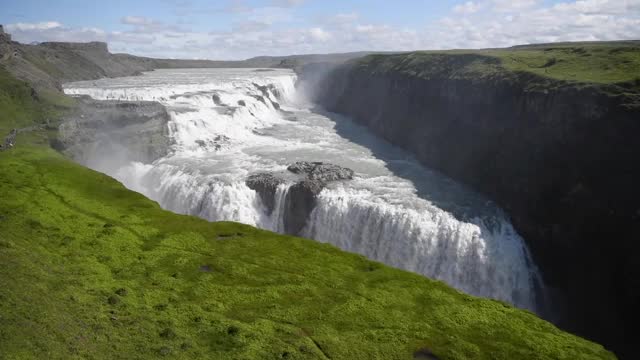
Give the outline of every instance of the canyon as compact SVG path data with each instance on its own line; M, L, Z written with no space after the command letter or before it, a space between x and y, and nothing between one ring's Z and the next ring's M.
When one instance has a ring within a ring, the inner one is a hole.
M409 55L371 56L325 72L326 76L317 81L315 68L310 70L309 77L316 80L315 100L329 110L345 114L383 138L415 155L421 162L486 194L506 210L516 229L524 238L542 272L554 303L559 306L559 325L624 350L632 341L630 335L639 315L637 308L640 275L635 257L640 236L639 189L635 184L640 175L636 160L640 154L640 145L632 134L640 133L640 102L637 79L617 84L597 83L584 84L522 72L508 71L496 57L479 53L457 54L427 53ZM561 45L539 46L550 57L582 50ZM605 51L637 53L638 47L629 42ZM594 56L600 50L596 47L589 50Z
M64 85L65 93L115 103L141 117L148 101L155 101L166 106L169 121L146 121L155 131L138 131L132 118L123 118L119 132L100 131L100 137L89 141L94 147L90 153L78 141L73 120L61 126L61 140L67 143L67 152L84 165L113 176L131 189L159 202L164 208L178 213L198 216L211 221L236 221L283 233L302 236L328 243L390 265L439 279L470 294L499 299L533 311L543 308L544 286L522 240L509 223L502 211L485 198L418 164L411 155L393 147L346 119L319 112L295 89L297 75L290 70L257 71L253 69L184 69L180 70L157 70L140 76L69 83ZM141 161L140 156L127 156L121 149L128 149L126 138L134 136L137 144L150 144L165 127L173 144L166 147L165 155ZM92 111L97 116L84 118L89 128L104 128L105 113Z
M0 64L13 76L29 83L12 85L9 109L20 116L0 121L1 129L29 128L46 139L33 142L27 133L10 135L19 146L2 153L3 194L15 204L23 192L8 191L23 169L46 167L51 175L33 175L31 182L50 178L51 183L91 203L82 189L90 188L110 207L124 199L131 202L116 221L103 205L68 215L68 219L95 214L102 224L98 235L119 243L145 241L137 261L149 250L171 243L172 232L157 224L139 234L136 212L126 230L137 236L131 240L120 231L131 209L155 207L82 167L59 165L82 176L70 179L56 167L33 159L45 156L51 164L62 164L60 159L31 148L48 145L87 167L102 172L174 213L202 218L213 223L148 211L175 226L185 244L190 244L190 232L179 225L182 221L203 229L220 229L214 237L225 244L198 246L232 252L235 257L256 261L268 273L276 265L294 273L303 268L316 275L325 259L301 264L294 259L282 262L288 250L262 247L303 236L405 270L439 280L467 294L502 301L481 303L529 310L567 330L599 342L627 359L633 356L631 329L638 317L638 270L634 258L640 233L636 181L640 175L635 161L640 151L633 135L639 132L638 80L606 72L608 79L578 72L563 73L566 62L599 59L603 52L626 67L638 65L630 59L639 51L635 42L603 44L562 44L486 51L379 54L360 53L257 58L234 62L153 59L109 53L105 43L48 43L29 45L15 43L8 35L0 37ZM42 196L66 212L80 208L44 183L33 189L49 189ZM446 343L429 344L440 354L472 356L475 350ZM581 341L565 358L608 357L608 353L586 347ZM11 98L39 110L28 116L15 112ZM52 225L41 226L29 219L41 237L57 238ZM523 324L538 324L545 334L560 334L532 315ZM325 248L307 243L292 247L294 253ZM0 226L13 219L9 208L0 208ZM539 347L543 358L561 354L544 344ZM314 351L324 354L329 340L314 341ZM281 237L249 227L236 227L235 221L289 236ZM432 301L441 289L431 288L419 297ZM114 270L111 256L99 256L100 265ZM200 265L200 273L218 272L218 265ZM118 195L112 198L92 187L97 184ZM379 263L367 263L364 269L375 273ZM402 353L430 353L408 347ZM72 220L67 220L83 232L92 233ZM12 242L0 242L0 248L12 249ZM447 307L457 310L458 302L450 299ZM331 350L344 355L343 348L331 345ZM341 253L332 253L337 263L343 260ZM265 251L263 260L251 247ZM508 310L519 317L530 313ZM39 125L22 120L32 116Z

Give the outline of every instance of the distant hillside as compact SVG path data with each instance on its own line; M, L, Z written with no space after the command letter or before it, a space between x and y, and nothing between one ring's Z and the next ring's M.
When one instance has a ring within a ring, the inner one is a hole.
M584 42L526 45L500 49L431 51L421 51L399 54L373 54L354 62L355 67L380 74L386 73L401 74L423 78L438 78L469 79L505 77L513 76L517 73L527 73L540 76L532 79L543 86L551 86L544 78L577 83L615 84L627 87L640 79L640 41L621 41L617 42Z
M254 67L258 68L281 67L293 69L312 62L337 63L370 54L372 52L359 52L339 54L321 54L278 56L261 56L239 61L192 60L170 59L158 59L134 56L127 54L113 54L109 52L107 44L102 42L77 43L61 42L46 42L28 45L12 41L9 35L3 33L0 37L0 64L15 76L34 85L37 89L59 89L61 83L73 81L136 75L144 71L166 68L210 68L233 67Z

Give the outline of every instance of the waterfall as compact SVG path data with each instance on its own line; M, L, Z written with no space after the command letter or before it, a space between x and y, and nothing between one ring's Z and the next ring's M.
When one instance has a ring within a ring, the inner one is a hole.
M354 180L332 183L319 194L302 235L319 241L326 242L386 264L441 280L470 294L503 300L520 307L535 310L535 291L539 276L522 238L517 234L500 209L474 192L424 168L408 154L394 148L360 128L348 131L366 136L366 141L357 141L347 135L350 121L317 113L295 96L295 73L288 70L259 72L248 69L190 69L186 70L158 70L142 76L65 84L65 93L76 95L88 95L97 100L133 101L157 101L165 105L170 115L169 132L174 142L168 155L150 164L126 161L116 168L99 167L100 161L90 161L93 167L114 177L131 189L159 202L162 207L173 212L197 216L212 221L227 220L240 222L283 233L290 180L277 186L273 200L273 210L269 212L263 198L245 184L246 177L257 172L286 173L287 164L300 160L330 162L354 169L357 175Z
M271 215L271 225L268 229L276 232L283 233L285 232L284 219L286 199L290 185L291 184L281 184L276 188L275 200L275 204L274 209Z
M316 240L331 243L343 249L361 254L392 266L419 273L444 281L468 293L496 299L506 299L522 308L535 309L535 296L531 283L538 280L536 273L531 271L528 264L531 260L522 240L506 220L500 218L500 223L491 230L479 219L466 222L460 221L451 214L428 204L418 211L376 201L367 191L350 189L342 185L323 191L305 229L305 235Z

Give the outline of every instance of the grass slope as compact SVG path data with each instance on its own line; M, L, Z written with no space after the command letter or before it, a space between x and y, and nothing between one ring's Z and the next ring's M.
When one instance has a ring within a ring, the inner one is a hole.
M565 84L585 84L608 85L607 91L617 94L636 95L640 94L640 42L594 42L583 43L546 44L499 49L435 51L422 51L390 55L371 55L355 61L357 65L372 72L397 73L424 78L441 77L476 80L490 78L503 77L514 74L536 74L537 78L528 77L526 81L533 82L528 86L536 86L548 89L559 85L547 80L555 80Z
M235 223L209 223L201 219L169 213L141 195L128 190L113 179L72 162L48 147L50 133L38 131L20 134L16 148L0 153L0 359L150 359L160 357L186 359L411 359L419 349L429 349L441 359L609 359L615 357L600 346L561 331L532 314L495 301L480 299L459 293L444 284L410 273L397 270L313 241L276 234ZM27 86L6 77L6 73L0 71L0 131L37 122L65 104L51 105L51 100L32 96Z

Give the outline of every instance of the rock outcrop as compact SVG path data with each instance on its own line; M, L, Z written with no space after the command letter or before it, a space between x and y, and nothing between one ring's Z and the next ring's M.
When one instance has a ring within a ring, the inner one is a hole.
M283 220L285 232L294 235L299 235L306 225L309 217L316 205L316 199L318 195L326 185L324 182L305 179L296 183L289 188L285 202Z
M287 167L287 170L304 178L290 187L285 201L284 224L287 233L294 234L300 234L307 222L308 217L316 206L316 199L318 195L329 182L352 179L354 175L353 170L332 164L327 164L319 162L297 162Z
M247 186L258 193L267 209L269 215L272 213L275 206L275 196L277 187L286 181L284 179L277 177L270 173L257 173L249 176L246 181Z
M5 143L0 143L0 151L8 150L12 148L15 144L17 133L18 135L18 130L16 129L12 129L9 134L5 137L4 142Z
M538 77L532 74L503 71L491 76L455 71L464 63L482 64L482 56L462 55L439 73L425 68L399 73L392 65L360 62L344 66L332 71L322 84L316 100L329 110L347 115L389 141L414 153L420 161L490 196L508 211L516 228L528 243L550 289L559 296L553 298L554 304L563 317L558 323L563 327L623 352L626 345L634 342L630 336L640 317L640 271L636 257L640 249L640 188L636 185L640 177L640 141L640 116L639 95L620 85L575 84ZM566 307L558 306L562 299Z
M167 154L171 143L168 132L168 122L170 118L164 106L156 102L133 102L97 101L84 97L79 100L78 109L71 115L65 118L65 122L59 127L59 145L63 150L77 161L86 165L98 159L115 165L124 161L134 161L149 163Z
M299 235L305 227L308 218L316 205L317 196L330 182L353 179L354 174L353 170L336 165L319 162L297 162L287 167L289 175L295 174L293 184L289 188L284 201L284 206L282 215L285 233L293 235ZM275 206L275 198L277 189L280 184L287 183L289 177L284 174L258 173L248 177L246 181L247 186L258 192L270 215L273 211Z
M0 42L8 42L12 41L11 35L7 33L5 33L3 25L0 24Z
M354 174L353 170L332 164L327 164L320 162L309 162L304 161L298 162L288 166L287 170L295 174L303 175L308 179L320 183L324 183L341 180L349 180L353 178Z

